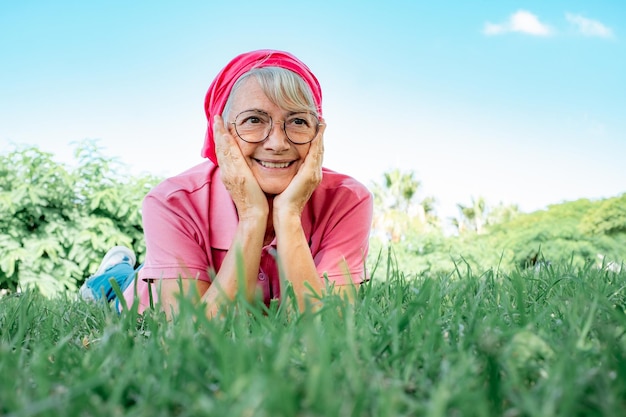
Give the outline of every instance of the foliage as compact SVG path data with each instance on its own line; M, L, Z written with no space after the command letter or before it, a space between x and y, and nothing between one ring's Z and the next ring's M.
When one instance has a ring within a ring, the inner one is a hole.
M78 165L72 168L54 161L50 153L43 152L34 147L22 147L0 156L0 289L14 290L35 287L48 296L66 289L72 290L91 273L95 272L102 255L113 245L124 245L133 248L141 257L145 251L141 221L140 207L144 194L157 182L156 178L148 176L133 179L124 171L124 167L114 159L103 156L95 141L86 141L78 144L75 152Z
M592 202L586 198L571 202L549 206L548 209L520 216L509 222L501 224L492 229L492 241L501 243L513 265L523 267L535 264L539 253L546 262L562 262L570 259L574 264L582 265L588 262L596 263L601 262L604 257L610 258L614 261L621 261L626 260L626 248L619 244L620 238L617 234L610 236L599 233L590 234L586 232L584 221L609 200Z
M458 204L459 217L453 220L457 234L447 235L441 227L421 228L419 218L405 214L393 225L403 233L398 240L389 235L373 234L370 244L374 257L370 262L374 262L376 254L390 252L399 269L410 275L453 275L458 268L470 267L477 271L487 271L494 267L499 270L510 271L520 268L535 267L552 262L566 262L579 266L591 263L599 267L609 266L618 271L626 259L626 194L618 197L595 201L584 199L550 206L546 209L530 213L520 213L517 206L506 206L502 204L492 207L481 197L473 199L469 205ZM386 195L379 190L404 189L389 181L416 181L412 175L385 175L384 187L380 184L373 189L381 195ZM375 226L381 223L380 219L395 220L389 216L376 212ZM432 221L430 225L441 225L442 221Z
M626 272L616 273L589 265L582 268L555 263L543 269L478 274L467 268L452 276L409 278L383 261L375 271L372 281L360 288L353 307L330 295L319 312L292 316L280 306L237 305L220 319L207 320L201 307L182 299L180 315L171 324L152 309L139 316L134 308L119 315L100 304L89 304L65 297L46 299L33 291L0 298L0 373L11 376L0 381L0 414L11 417L77 415L189 416L204 415L233 416L421 416L620 416L626 414L626 294L624 288Z
M581 221L581 226L584 231L589 234L600 235L613 235L622 233L626 233L626 193L621 196L605 200L588 212Z

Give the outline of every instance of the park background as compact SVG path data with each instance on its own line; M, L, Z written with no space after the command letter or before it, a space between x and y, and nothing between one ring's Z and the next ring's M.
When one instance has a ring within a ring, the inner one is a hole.
M139 207L143 195L160 180L201 162L200 153L206 127L203 103L206 88L225 63L238 53L263 48L289 50L308 64L320 80L324 93L326 166L357 178L371 189L376 198L371 256L394 249L400 268L408 274L447 273L462 261L480 270L497 266L512 268L571 259L576 264L618 265L626 256L626 172L623 161L626 154L626 52L623 37L626 8L619 1L488 2L322 2L300 7L287 2L122 2L3 2L0 8L0 147L2 154L2 287L37 284L48 293L73 287L94 271L101 256L112 244L131 245L142 260L144 250Z
M15 144L28 144L53 153L59 161L74 163L72 141L98 138L106 153L127 163L134 172L170 176L198 163L206 125L203 107L204 94L217 72L236 54L255 49L270 48L290 51L307 63L320 80L324 94L324 115L328 124L325 161L328 167L353 176L368 186L390 170L414 171L423 196L435 196L438 215L448 217L457 214L457 204L469 204L472 198L483 197L489 204L517 204L523 212L534 211L556 203L578 199L614 197L626 191L626 120L623 116L626 105L626 48L624 41L626 6L620 1L440 1L319 1L307 6L286 1L257 2L247 1L185 1L87 2L32 0L0 3L0 151L7 152Z
M196 415L313 416L345 415L620 416L626 415L626 306L625 279L626 239L624 41L625 8L620 1L318 2L303 4L288 2L139 1L135 2L0 1L0 374L12 376L0 379L0 414L13 417L93 415L182 416ZM76 287L96 269L104 252L115 243L132 246L142 260L144 249L140 210L141 197L157 182L196 163L204 134L203 95L214 74L236 53L258 48L288 49L309 64L323 84L328 125L326 166L351 174L371 188L377 202L368 264L372 279L360 287L354 305L329 295L318 312L293 315L288 302L250 305L239 298L220 320L207 320L201 305L182 300L178 319L168 324L157 308L139 316L134 305L124 314L76 298Z

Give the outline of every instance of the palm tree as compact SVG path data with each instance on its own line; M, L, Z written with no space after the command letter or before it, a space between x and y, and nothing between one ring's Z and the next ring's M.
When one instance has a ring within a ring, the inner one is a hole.
M486 222L488 209L484 198L479 196L477 200L472 197L470 206L465 206L461 204L457 204L459 211L460 217L452 219L453 225L456 226L459 233L463 233L466 231L470 230L479 234L483 233Z
M374 183L373 188L375 203L374 230L384 235L394 242L400 241L409 230L422 230L428 227L437 225L438 220L434 214L434 205L435 201L433 197L428 197L419 202L417 200L417 195L422 183L415 178L415 172L403 172L396 168L384 173L382 183Z
M501 203L494 208L490 208L483 197L479 197L476 199L472 197L470 205L466 206L461 204L457 204L459 211L459 217L451 219L452 223L460 234L468 231L472 231L478 234L482 234L486 232L486 226L502 223L510 220L520 213L518 205L505 205Z

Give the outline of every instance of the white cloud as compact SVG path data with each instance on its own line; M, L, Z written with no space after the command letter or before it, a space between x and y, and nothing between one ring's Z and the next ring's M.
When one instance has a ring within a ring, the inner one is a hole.
M577 28L579 32L586 36L594 36L608 38L612 37L613 33L611 29L600 22L595 20L589 19L580 15L570 13L566 13L566 19L571 23Z
M538 36L549 36L552 32L550 27L540 21L536 15L524 10L519 10L510 16L509 20L507 22L496 24L487 22L482 32L487 35L496 35L511 32L518 32Z

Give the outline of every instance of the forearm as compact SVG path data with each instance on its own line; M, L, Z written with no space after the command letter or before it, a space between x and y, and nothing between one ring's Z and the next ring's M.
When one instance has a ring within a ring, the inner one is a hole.
M278 261L280 264L283 276L281 278L292 285L299 309L303 312L307 307L307 305L315 302L312 296L321 295L324 286L319 276L302 227L300 217L295 215L274 216L277 244Z
M240 221L237 230L234 240L225 257L215 278L202 298L207 306L207 315L212 318L224 303L233 300L238 292L243 291L246 298L250 301L254 296L259 268L265 230L265 220L259 221Z

